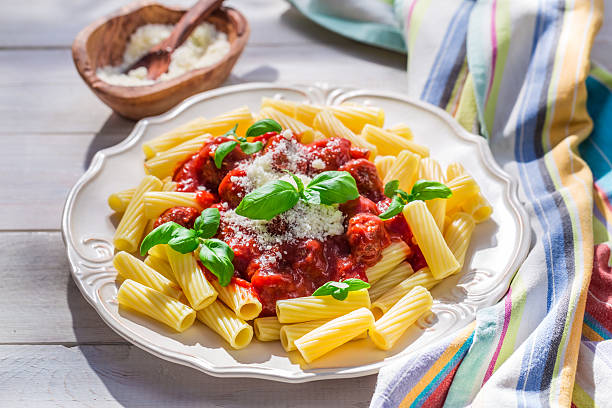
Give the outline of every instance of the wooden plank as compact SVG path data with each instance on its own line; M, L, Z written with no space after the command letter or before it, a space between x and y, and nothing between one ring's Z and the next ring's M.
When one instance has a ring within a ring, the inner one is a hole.
M75 71L69 50L0 50L0 118L0 133L93 133L122 131L121 127L114 129L116 118L110 117L111 111L91 93ZM368 87L400 91L406 90L405 57L389 52L362 45L355 45L345 48L330 44L316 44L311 45L247 47L229 79L228 84L259 81L265 82L304 83L324 82L336 86Z
M128 125L122 134L103 132L96 134L35 134L1 135L0 166L0 184L10 193L0 195L0 230L59 230L61 222L61 214L65 199L69 190L88 166L95 152L118 143L129 133L132 123L125 121Z
M255 379L217 378L206 375L190 368L163 361L132 346L122 345L84 346L68 348L60 346L0 346L0 406L71 407L93 406L98 407L169 407L177 408L198 407L319 407L368 407L377 378L372 376L351 379L319 381L301 384L287 384Z
M94 310L85 300L74 283L70 273L64 245L59 232L16 232L14 233L1 233L0 238L3 243L0 247L0 258L3 264L2 281L2 295L0 299L0 344L11 344L22 343L31 344L124 343L123 339L106 326Z
M132 0L109 0L97 2L79 2L73 1L61 2L61 7L56 1L40 0L27 0L23 2L5 2L0 19L0 48L48 48L69 47L79 31L87 25L101 17L109 14L127 4L132 3ZM325 41L342 41L340 36L331 33L310 22L288 3L282 0L232 0L224 3L241 11L248 19L251 26L250 44L297 44L304 43L314 38ZM159 2L167 5L189 7L195 0L166 0Z

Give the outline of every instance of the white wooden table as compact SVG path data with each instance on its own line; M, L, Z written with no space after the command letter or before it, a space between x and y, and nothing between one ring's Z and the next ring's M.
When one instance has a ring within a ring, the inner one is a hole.
M125 0L1 0L0 17L0 187L0 258L2 274L0 281L0 407L89 406L169 407L222 406L363 407L368 405L376 382L376 376L293 385L255 379L219 379L157 358L127 343L106 326L81 295L72 280L60 232L61 209L68 191L87 167L94 152L117 143L127 136L134 124L114 114L88 90L74 69L70 49L74 36L85 25L125 4ZM227 1L240 10L249 18L252 29L250 41L227 84L257 81L291 83L326 82L333 85L401 90L406 87L404 56L352 42L314 25L281 0Z

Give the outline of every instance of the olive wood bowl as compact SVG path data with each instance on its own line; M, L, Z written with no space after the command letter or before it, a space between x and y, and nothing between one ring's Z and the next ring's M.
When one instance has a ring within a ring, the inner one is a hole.
M73 60L80 75L97 97L120 115L135 120L165 112L189 96L217 87L226 80L247 42L250 31L246 18L235 9L222 7L215 11L206 21L215 25L216 29L227 33L230 49L222 60L211 66L192 70L172 79L145 86L119 86L106 83L96 75L96 70L101 66L121 64L124 51L130 36L138 27L149 23L166 24L176 24L187 9L171 8L155 3L137 3L122 8L112 15L99 19L82 30L77 36L72 46Z

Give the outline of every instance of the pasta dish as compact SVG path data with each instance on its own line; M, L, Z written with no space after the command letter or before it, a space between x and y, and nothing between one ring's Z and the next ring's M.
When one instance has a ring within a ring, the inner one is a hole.
M279 341L287 352L295 350L309 363L349 341L367 337L380 349L389 350L412 324L429 311L434 301L429 290L443 279L461 271L475 225L488 219L493 211L476 182L460 163L450 163L445 169L431 156L428 148L415 142L409 126L400 123L386 128L382 108L352 104L321 106L264 97L260 111L252 113L246 106L210 119L199 118L143 143L145 176L138 186L109 195L109 207L121 216L113 241L117 251L114 262L120 284L117 297L120 307L144 314L180 332L186 330L198 320L220 335L234 349L246 347L254 336L260 341Z

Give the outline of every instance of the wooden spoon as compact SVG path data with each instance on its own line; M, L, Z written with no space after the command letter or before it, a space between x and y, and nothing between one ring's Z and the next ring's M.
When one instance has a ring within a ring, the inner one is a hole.
M223 0L199 0L191 9L186 12L175 26L168 38L150 49L146 54L124 71L126 73L136 68L145 67L148 69L147 79L156 80L161 74L167 72L171 59L171 54L188 38L195 28L215 10L220 7Z

